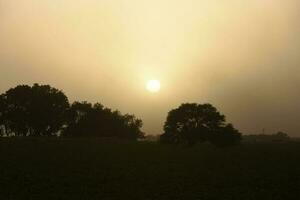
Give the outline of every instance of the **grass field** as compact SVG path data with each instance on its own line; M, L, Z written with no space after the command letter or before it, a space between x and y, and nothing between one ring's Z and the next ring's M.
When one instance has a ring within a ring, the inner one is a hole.
M105 199L109 200L118 199L173 199L191 200L195 199L250 200L266 199L275 200L300 199L300 143L272 144L244 144L240 146L228 149L218 149L209 145L200 145L193 148L188 148L177 146L164 146L153 143L131 143L106 141L94 139L0 139L0 200L35 199L41 200L48 199Z

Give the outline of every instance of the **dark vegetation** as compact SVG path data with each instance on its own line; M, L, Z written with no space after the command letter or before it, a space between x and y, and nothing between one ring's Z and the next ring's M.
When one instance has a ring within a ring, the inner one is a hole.
M161 142L164 143L178 144L179 143L185 143L189 145L193 145L199 142L210 142L216 146L223 147L235 145L239 143L241 139L241 133L234 128L232 124L227 124L225 120L225 116L219 113L216 108L209 104L193 104L185 103L187 104L182 104L179 108L172 110L168 113L167 120L164 126L164 134L161 135Z
M142 126L142 120L135 118L135 116L127 114L123 115L118 111L113 111L109 109L98 103L93 105L89 103L85 102L80 103L76 102L72 104L67 113L67 119L66 128L62 131L63 136L76 137L91 137L95 136L102 137L112 137L126 139L135 140L144 136L143 132L140 130Z
M291 140L287 133L281 132L277 132L279 133L269 135L265 134L259 134L249 135L245 135L243 136L243 140L246 142L287 142Z
M9 90L0 96L0 132L2 136L52 136L81 137L114 137L135 140L143 136L143 132L141 131L142 121L134 116L127 114L123 115L118 111L113 111L98 103L93 105L87 102L75 102L70 105L67 97L63 92L48 85L41 85L35 84L31 87L27 85L20 85Z
M158 143L128 142L107 139L83 138L78 139L44 138L0 138L0 199L7 200L74 199L83 199L94 200L103 199L112 200L117 199L180 200L184 199L193 200L199 199L204 200L218 199L227 200L295 200L300 198L300 143L292 142L279 144L275 143L259 143L245 144L225 149L217 148L208 144L196 145L192 148L186 148L176 145L163 145Z
M281 200L298 199L300 195L300 142L294 142L284 133L280 133L269 136L263 135L244 136L246 141L255 138L253 142L246 142L240 145L241 133L225 120L225 116L210 104L183 104L178 108L169 112L164 128L164 133L159 137L160 142L136 142L140 138L146 138L141 130L142 122L133 115L125 114L109 109L98 103L94 104L86 102L75 102L70 105L67 97L63 92L48 85L40 85L36 84L32 86L21 85L11 89L0 96L0 129L2 137L0 137L0 199L11 200L70 199L105 199L109 200L120 199L173 200L180 199L195 199L208 200L212 199L235 200L256 200L260 199ZM147 137L154 141L156 137ZM232 148L216 148L230 146ZM273 138L266 140L261 138Z
M10 89L0 96L0 135L5 136L52 136L75 137L90 137L113 138L132 140L136 140L145 136L141 129L143 124L141 120L132 115L128 114L123 115L118 111L113 111L99 103L93 104L86 102L75 102L70 105L68 99L65 94L61 91L48 85L42 85L34 84L32 87L27 85L20 85L14 88ZM187 103L169 112L164 128L164 132L160 138L161 143L176 144L183 144L191 146L199 142L209 142L219 147L225 147L239 144L242 135L230 124L226 123L225 116L219 113L216 108L209 104L189 104Z

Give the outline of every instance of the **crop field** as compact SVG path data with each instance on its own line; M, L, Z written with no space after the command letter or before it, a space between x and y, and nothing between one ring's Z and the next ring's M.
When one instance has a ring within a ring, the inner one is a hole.
M296 142L284 143L268 143L246 144L227 149L220 149L207 144L200 145L190 148L179 146L160 145L156 143L138 142L125 142L94 139L9 139L1 138L0 143L0 199L6 200L33 199L41 200L50 199L80 199L84 200L103 199L111 200L116 199L137 199L141 200L160 199L165 200L169 199L196 200L216 199L229 200L255 200L300 199L300 143Z

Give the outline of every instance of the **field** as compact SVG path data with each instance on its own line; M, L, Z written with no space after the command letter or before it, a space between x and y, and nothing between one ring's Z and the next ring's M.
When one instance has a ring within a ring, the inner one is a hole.
M244 144L240 146L228 149L218 149L209 145L201 145L190 148L178 146L165 146L154 143L138 143L105 141L97 139L0 139L0 200L35 199L39 200L52 199L85 199L89 200L98 199L134 199L147 200L154 199L191 200L196 199L249 200L267 199L274 200L300 199L300 142L277 144Z

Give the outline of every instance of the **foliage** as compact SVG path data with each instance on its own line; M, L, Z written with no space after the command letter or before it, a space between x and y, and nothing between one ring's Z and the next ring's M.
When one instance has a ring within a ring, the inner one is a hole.
M63 92L48 85L42 85L34 84L32 87L27 85L20 85L14 88L10 89L0 96L0 136L51 136L61 134L70 137L88 137L92 136L99 137L114 137L134 140L145 136L141 129L142 125L142 120L138 119L133 115L127 114L123 115L118 111L113 111L98 103L93 105L87 102L75 102L70 106L67 97Z
M108 108L106 108L102 105L98 103L93 105L89 103L85 102L74 102L68 111L68 120L67 128L63 132L63 136L80 137L86 136L105 137L112 137L128 139L137 139L143 136L143 132L140 130L142 126L142 121L134 116L129 114L123 115L118 111L112 111Z
M5 128L7 127L5 121L6 123L5 116L6 104L4 95L2 95L4 94L0 95L0 136L3 136L5 133L6 132Z
M221 147L225 147L239 144L241 139L241 135L239 131L238 130L234 128L232 124L227 124L227 125L223 127L219 127L214 133L213 131L209 138L209 141L216 146Z
M241 134L230 124L226 124L225 120L225 116L219 113L215 107L210 104L206 104L186 103L187 104L182 104L179 108L171 110L168 114L167 119L164 126L164 134L161 135L161 143L184 143L189 145L193 145L198 142L203 142L208 141L218 146L228 146L233 145L239 143L241 138Z
M1 95L2 103L1 114L2 118L1 122L5 129L7 135L14 133L17 136L50 136L56 134L60 130L64 123L65 116L65 112L69 105L67 98L63 92L51 87L48 85L41 85L35 84L31 87L26 85L20 85L7 91L7 92Z

